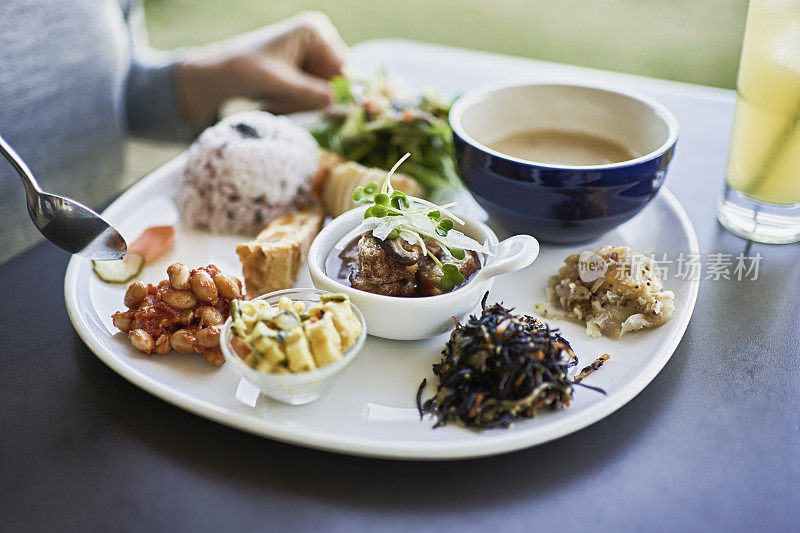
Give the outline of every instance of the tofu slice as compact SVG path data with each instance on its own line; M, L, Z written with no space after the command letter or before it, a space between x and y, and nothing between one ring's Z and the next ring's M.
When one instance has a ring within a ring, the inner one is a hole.
M253 241L239 244L235 250L241 262L246 289L249 297L255 297L266 293L293 287L307 256L310 245L322 226L324 215L321 210L309 208L288 213L277 218L268 224Z

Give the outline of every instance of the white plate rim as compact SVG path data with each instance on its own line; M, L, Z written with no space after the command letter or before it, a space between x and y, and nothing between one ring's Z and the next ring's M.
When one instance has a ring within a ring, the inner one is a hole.
M438 460L475 458L502 454L543 444L580 430L608 416L630 401L650 383L672 357L687 328L694 310L699 290L699 280L692 280L687 302L689 310L680 316L680 321L659 352L660 357L653 357L634 379L615 392L610 401L599 402L570 417L554 423L546 433L508 432L504 438L483 441L405 442L399 444L368 438L320 435L306 428L288 427L277 422L231 414L213 403L202 400L163 385L148 375L126 364L120 357L104 347L79 305L78 284L81 267L86 265L85 260L74 257L69 262L65 275L64 294L68 315L77 333L93 353L111 369L134 385L171 404L210 420L250 433L283 442L326 451L359 456L389 459ZM184 164L186 156L184 152L152 172L131 187L104 211L103 215L113 218L119 200L174 172ZM662 187L657 197L679 218L681 228L691 244L688 253L699 254L699 245L695 230L682 205L666 187Z

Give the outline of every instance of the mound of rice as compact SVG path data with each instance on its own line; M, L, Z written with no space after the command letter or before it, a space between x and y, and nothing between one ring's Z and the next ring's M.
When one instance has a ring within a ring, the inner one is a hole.
M204 131L191 147L182 182L176 200L184 223L193 227L218 233L234 233L255 235L272 219L310 201L310 180L318 166L318 145L305 129L286 118L259 111L247 111L232 115Z

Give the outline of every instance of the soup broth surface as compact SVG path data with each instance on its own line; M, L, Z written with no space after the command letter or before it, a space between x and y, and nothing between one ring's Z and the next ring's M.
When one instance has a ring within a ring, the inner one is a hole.
M638 154L632 150L612 140L585 133L548 129L546 130L529 130L518 132L503 138L489 145L493 149L504 154L534 162L550 164L588 166L615 163L626 161L636 158Z

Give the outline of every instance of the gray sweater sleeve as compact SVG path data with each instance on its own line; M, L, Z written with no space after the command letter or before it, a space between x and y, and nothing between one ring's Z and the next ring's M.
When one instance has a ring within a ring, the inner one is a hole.
M130 2L122 2L122 9L128 25L131 42L131 62L125 86L125 104L128 127L131 135L160 140L179 141L191 141L205 124L190 124L182 116L182 111L177 92L175 76L177 54L173 52L163 52L152 49L148 44L142 4L140 0L130 0Z

